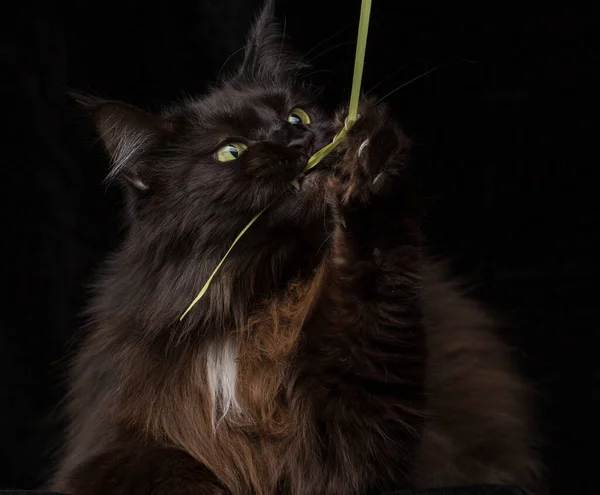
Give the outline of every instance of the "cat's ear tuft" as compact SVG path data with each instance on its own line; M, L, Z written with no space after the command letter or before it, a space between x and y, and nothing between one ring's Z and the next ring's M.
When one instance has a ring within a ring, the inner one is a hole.
M161 118L122 102L98 99L86 95L72 94L77 102L91 118L99 134L101 140L111 159L112 166L107 179L109 181L124 176L136 189L147 190L149 186L144 176L144 155L156 140L166 129L166 124Z
M263 8L256 19L250 31L247 42L244 59L239 73L248 76L267 76L271 78L305 69L307 65L303 63L301 58L286 46L283 31L276 19L275 8L275 0L266 0Z

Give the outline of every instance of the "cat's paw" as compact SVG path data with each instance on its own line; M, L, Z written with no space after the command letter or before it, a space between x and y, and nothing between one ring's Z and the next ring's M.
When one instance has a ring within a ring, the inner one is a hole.
M361 103L358 110L359 116L355 123L350 127L339 147L339 151L342 157L336 167L334 178L331 183L332 187L337 187L340 201L344 204L354 201L368 202L372 194L382 193L390 179L401 171L405 164L409 143L408 139L391 119L388 108L383 105L376 105L371 99ZM347 124L346 119L348 112L346 108L338 113L334 121L335 132L340 132Z

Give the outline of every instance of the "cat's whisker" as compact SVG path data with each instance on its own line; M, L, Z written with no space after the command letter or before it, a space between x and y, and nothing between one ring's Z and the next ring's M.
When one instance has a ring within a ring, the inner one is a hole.
M278 58L277 67L279 69L281 61L285 39L287 26L287 17L284 17L284 21L283 30L281 37L281 40L279 54Z
M338 36L343 32L348 29L349 26L346 26L341 29L335 33L329 36L323 40L315 44L314 46L301 56L300 61L301 64L306 58L309 55L317 49L317 48L330 41L334 38Z
M324 247L329 242L333 235L333 232L330 232L323 241L317 250L317 254L318 252L319 254Z
M365 97L375 90L385 82L395 75L401 70L406 68L406 65L401 65L392 72L382 79L367 91L364 94Z
M310 64L315 60L320 57L332 51L342 47L350 45L354 45L356 43L353 41L349 42L343 42L328 48L324 50L310 59L305 63Z
M413 78L397 87L378 100L375 104L378 104L387 98L401 89L411 84L433 72L448 64L450 62L448 61L441 63L430 69Z
M223 70L227 64L234 56L240 52L245 50L247 47L247 45L245 45L240 48L234 51L234 52L230 54L222 65L218 72L217 77L217 81L221 76L221 74Z

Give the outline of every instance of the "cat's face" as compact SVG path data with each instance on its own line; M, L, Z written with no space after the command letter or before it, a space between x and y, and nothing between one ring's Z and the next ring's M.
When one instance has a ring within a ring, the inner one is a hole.
M237 217L245 222L270 204L269 218L274 221L306 222L322 211L323 195L322 183L314 179L298 181L299 190L290 184L303 170L310 156L332 140L330 120L317 105L313 96L287 81L280 80L277 84L260 79L231 82L201 101L193 101L175 110L168 118L174 130L167 133L160 146L170 151L164 154L154 194L172 205L195 212L210 211L222 219Z
M143 230L182 238L199 235L214 242L229 240L255 215L271 204L265 215L262 228L300 227L323 226L325 164L298 183L299 189L290 184L303 170L309 157L332 140L331 121L319 107L313 94L298 83L300 60L284 51L271 18L271 7L267 6L254 27L241 70L202 99L191 99L156 117L118 102L104 102L94 107L95 119L115 165L111 175L124 179L130 186L131 223L143 226Z

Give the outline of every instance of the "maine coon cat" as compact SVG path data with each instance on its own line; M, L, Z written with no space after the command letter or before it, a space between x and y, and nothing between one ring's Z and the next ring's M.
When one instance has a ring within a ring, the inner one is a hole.
M284 48L269 1L253 28L241 68L203 98L189 99L156 116L116 101L86 101L113 164L109 177L126 187L128 232L122 246L106 263L89 310L89 324L71 371L68 438L51 488L75 495L151 494L371 494L393 489L476 483L516 483L527 488L536 487L539 465L532 447L533 433L529 412L529 391L511 364L508 350L494 333L492 321L425 253L420 225L421 208L408 163L409 142L383 105L362 101L359 118L337 150L301 180L299 190L289 182L301 172L309 156L329 142L344 124L344 107L333 118L321 110L311 89L298 82L303 60ZM275 201L237 245L203 298L182 321L178 319L249 219Z

